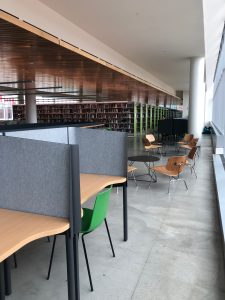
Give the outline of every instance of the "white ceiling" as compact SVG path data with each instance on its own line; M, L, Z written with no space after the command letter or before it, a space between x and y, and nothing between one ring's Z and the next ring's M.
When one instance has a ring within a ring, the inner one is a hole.
M147 71L177 90L188 90L189 86L189 62L188 58L194 56L204 56L205 52L204 47L204 40L203 17L202 0L113 0L69 0L65 1L57 0L38 0L40 1L78 26L115 50Z

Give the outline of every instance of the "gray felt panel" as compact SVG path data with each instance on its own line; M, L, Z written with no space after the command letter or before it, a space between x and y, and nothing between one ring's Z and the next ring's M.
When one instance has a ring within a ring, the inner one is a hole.
M1 168L0 177L0 207L54 216L65 217L69 217L69 167L70 163L69 156L69 146L67 145L24 139L0 136L0 150L1 148L0 163Z
M69 130L69 140L72 145L73 140L79 145L80 159L80 172L85 173L90 173L110 175L121 176L127 176L127 134L122 132L114 132L105 130L95 129L73 128L75 131Z
M59 143L67 144L68 142L67 127L63 127L65 128L56 128L42 129L38 129L28 130L18 131L6 132L5 134L6 136L10 136L22 138L37 140L46 141L52 142Z

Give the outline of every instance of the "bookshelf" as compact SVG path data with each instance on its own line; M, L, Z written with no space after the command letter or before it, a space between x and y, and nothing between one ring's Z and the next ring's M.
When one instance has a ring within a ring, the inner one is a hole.
M54 104L37 104L37 117L39 123L63 123L100 122L105 124L105 127L117 131L122 131L136 135L146 133L150 131L156 131L157 129L158 120L165 118L176 118L181 117L182 113L183 112L163 107L158 107L147 104L143 104L132 102L100 102L102 103L93 102L91 103L76 103ZM25 105L14 105L13 110L14 120L21 122L25 121Z

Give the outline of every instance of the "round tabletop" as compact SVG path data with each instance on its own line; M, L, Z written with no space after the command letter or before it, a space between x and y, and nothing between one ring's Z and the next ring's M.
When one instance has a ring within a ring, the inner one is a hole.
M137 156L129 156L128 159L130 161L147 162L155 162L160 160L160 158L155 156L149 155L139 155Z

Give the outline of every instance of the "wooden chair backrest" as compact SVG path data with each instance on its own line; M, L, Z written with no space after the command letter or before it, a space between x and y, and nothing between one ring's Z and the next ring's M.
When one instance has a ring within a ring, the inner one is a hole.
M145 147L146 146L150 146L151 144L147 138L144 137L143 136L142 141Z
M197 145L199 138L194 138L189 142L189 146L194 147Z
M190 142L193 138L193 134L187 134L187 132L184 136L183 141L186 142Z
M176 171L178 175L179 174L183 171L183 170L185 166L186 162L186 156L172 156L174 157L170 157L167 162L166 169L170 171Z
M151 143L155 141L155 138L153 134L147 134L146 137L147 140Z
M192 160L194 159L196 154L197 148L195 145L194 147L191 147L193 148L189 151L188 158Z

